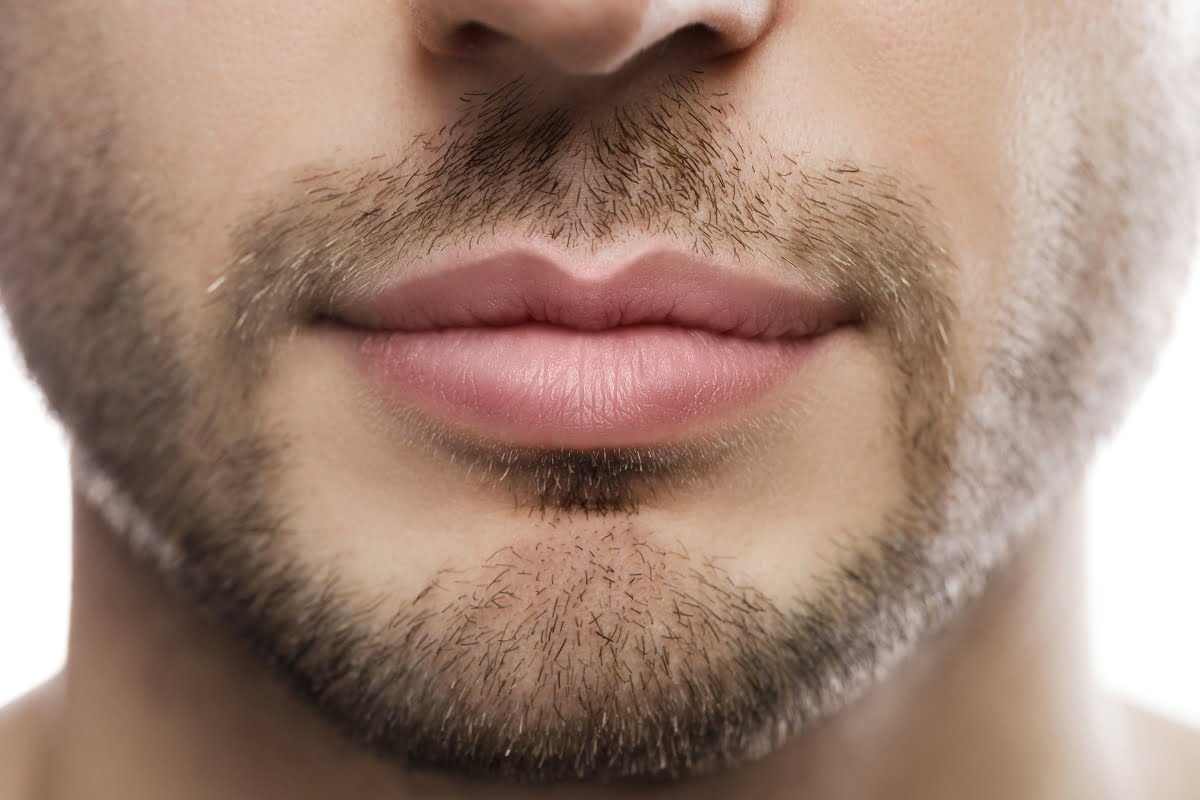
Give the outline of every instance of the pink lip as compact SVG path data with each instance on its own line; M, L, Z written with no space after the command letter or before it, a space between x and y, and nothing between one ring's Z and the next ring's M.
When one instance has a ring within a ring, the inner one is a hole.
M405 280L337 314L337 321L349 329L357 358L388 398L487 437L528 446L590 447L639 445L684 435L710 419L738 411L816 355L832 330L857 319L845 304L816 292L733 272L706 261L674 253L652 253L596 278L566 271L537 253L511 251Z

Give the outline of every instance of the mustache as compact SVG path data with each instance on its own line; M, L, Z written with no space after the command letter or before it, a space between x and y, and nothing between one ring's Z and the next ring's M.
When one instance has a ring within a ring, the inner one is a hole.
M231 257L208 299L224 317L225 361L243 369L247 386L265 381L272 371L272 343L324 317L338 305L367 295L441 247L471 247L500 235L547 239L564 249L594 252L632 237L654 238L735 263L752 262L778 271L803 270L806 281L859 311L865 334L889 350L899 398L924 409L915 415L902 411L901 427L919 427L953 386L949 346L955 307L948 290L955 269L929 201L903 175L843 159L818 161L771 147L698 73L670 76L629 101L599 109L555 102L533 81L522 79L460 97L462 112L445 128L419 135L396 156L304 168L286 185L263 197L231 234ZM654 483L691 484L731 453L746 454L744 445L727 443L694 452L671 450L547 453L461 441L416 419L408 421L413 431L429 430L423 440L480 472L520 482L520 493L542 507L626 508Z
M629 102L599 110L547 102L546 91L528 79L516 79L496 89L463 94L461 114L441 130L419 134L396 158L380 157L355 164L306 168L283 188L262 198L231 236L233 256L218 285L239 305L238 325L270 324L283 316L310 313L330 297L357 296L443 246L470 246L498 233L547 239L566 249L598 250L632 236L666 238L700 253L806 271L813 284L868 310L880 311L938 280L946 258L932 235L928 203L897 176L846 160L816 164L768 147L720 92L707 91L698 74L670 75Z

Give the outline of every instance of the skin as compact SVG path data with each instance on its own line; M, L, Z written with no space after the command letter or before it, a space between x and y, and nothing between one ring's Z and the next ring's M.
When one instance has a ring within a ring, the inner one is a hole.
M635 793L668 797L1188 797L1196 791L1197 736L1109 702L1091 685L1080 601L1081 498L1089 460L1148 374L1195 244L1200 12L1185 3L1069 2L565 3L215 2L172 6L0 3L0 254L0 292L31 371L72 438L76 540L70 654L63 673L0 717L0 790L13 797L602 797ZM628 255L649 238L728 257L739 269L780 279L798 271L852 301L860 317L829 358L713 430L631 451L529 451L471 438L378 400L339 354L325 317L361 285L495 240L551 247L567 264ZM549 617L597 635L573 640L536 625L549 576L575 594Z

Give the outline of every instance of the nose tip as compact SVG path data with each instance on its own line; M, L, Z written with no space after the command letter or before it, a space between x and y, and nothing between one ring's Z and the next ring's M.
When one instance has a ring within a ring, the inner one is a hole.
M769 0L411 0L417 37L431 53L483 59L488 51L505 44L515 44L540 56L564 73L576 75L602 75L616 72L642 51L686 28L702 28L709 32L705 58L746 47L761 35L770 18Z

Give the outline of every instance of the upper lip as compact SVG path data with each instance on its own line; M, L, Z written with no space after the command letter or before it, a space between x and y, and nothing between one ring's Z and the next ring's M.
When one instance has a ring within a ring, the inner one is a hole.
M649 253L596 277L565 270L553 260L537 252L511 250L395 281L379 291L348 303L333 314L337 321L360 329L397 332L542 323L583 331L601 331L627 325L672 325L750 339L785 339L811 337L857 319L853 310L844 300L802 285L785 283L723 267L714 261L674 252Z

